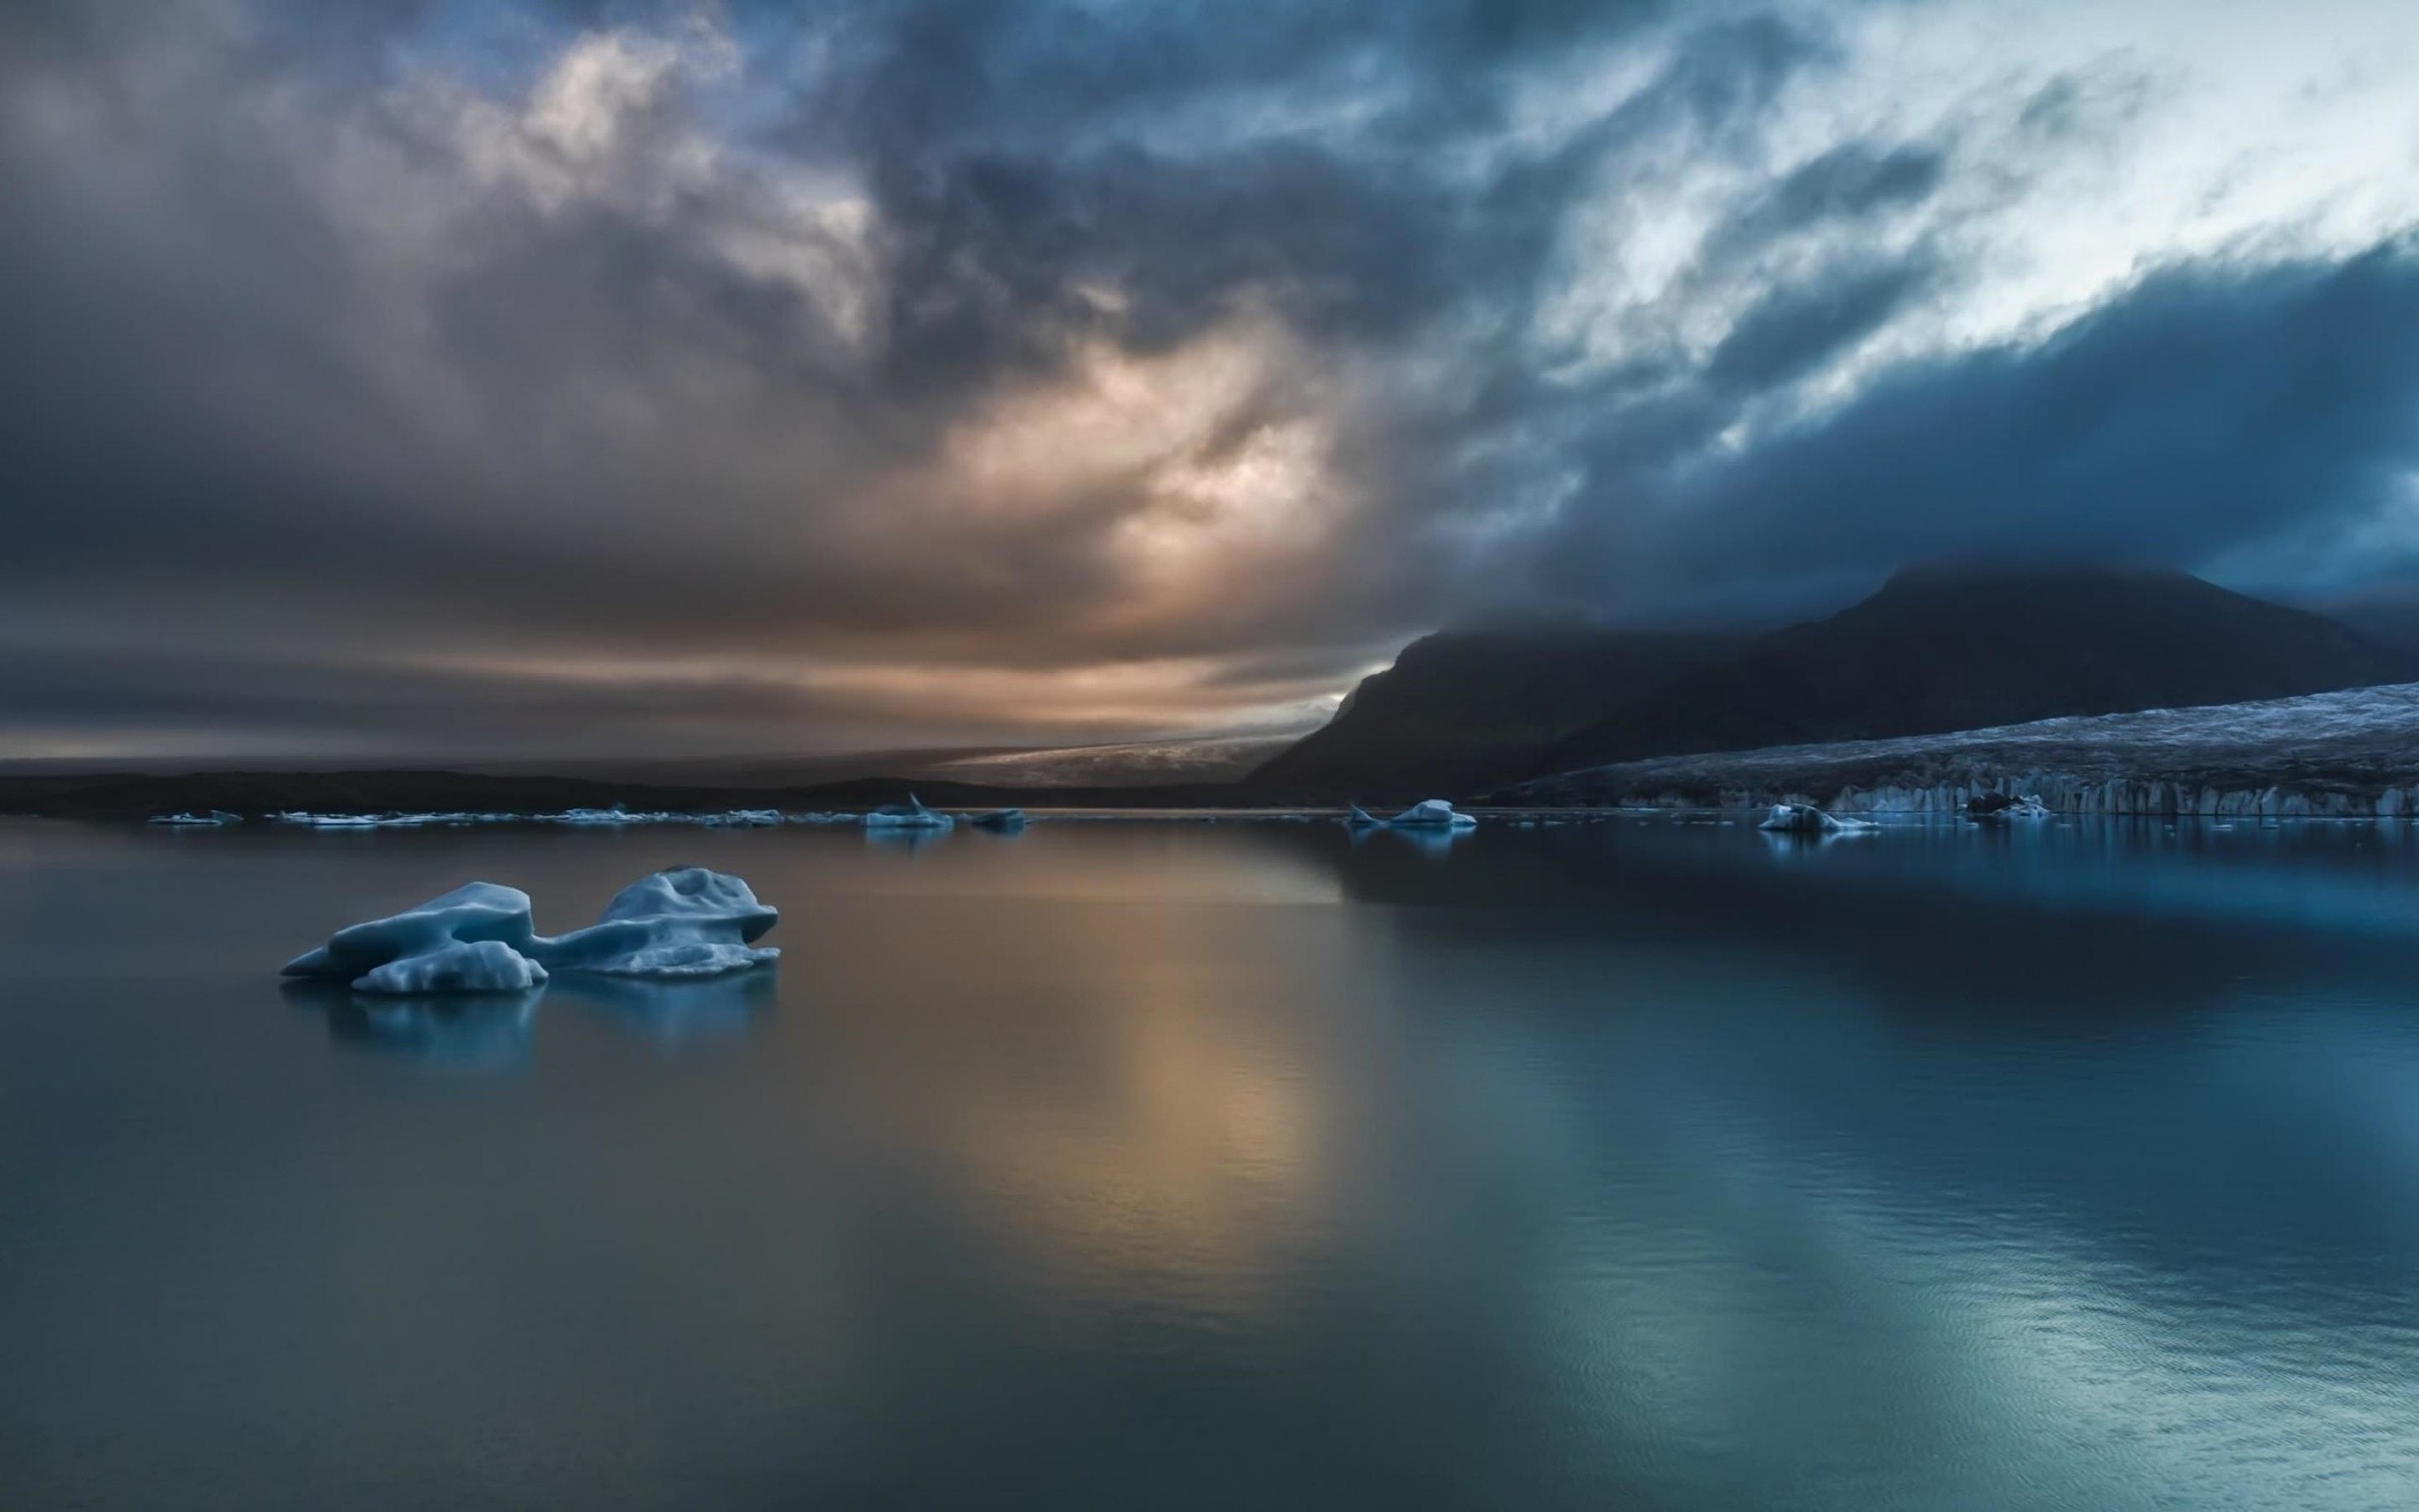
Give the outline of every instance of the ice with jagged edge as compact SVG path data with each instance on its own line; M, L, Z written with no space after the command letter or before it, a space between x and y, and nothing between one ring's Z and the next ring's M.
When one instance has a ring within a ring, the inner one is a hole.
M945 830L954 827L953 817L927 808L912 792L905 803L882 805L866 813L861 821L867 830L888 829Z
M284 967L286 976L349 980L356 991L390 994L516 992L543 984L554 971L660 979L679 979L719 975L772 962L780 951L752 944L778 920L778 911L758 901L744 880L701 867L679 867L650 874L624 888L607 906L597 924L549 938L535 933L531 898L519 889L476 881L394 915L349 926Z
M1474 828L1478 821L1474 816L1455 810L1447 800L1431 798L1415 804L1386 821L1388 827L1397 829L1455 830Z
M1783 802L1773 804L1757 828L1766 832L1808 835L1835 834L1874 828L1869 822L1834 815L1811 804Z
M693 865L653 873L627 886L607 905L598 924L539 942L539 960L555 970L651 978L707 976L748 968L777 959L779 949L751 945L778 920L778 911L756 899L745 880Z
M530 897L519 889L474 881L404 912L339 929L324 945L286 964L285 976L350 980L358 991L383 993L517 991L544 982L547 974L537 957Z
M1474 828L1478 822L1474 816L1456 810L1445 799L1429 799L1417 803L1388 819L1382 819L1369 813L1357 804L1351 804L1344 823L1358 829L1376 828L1430 831L1456 831Z

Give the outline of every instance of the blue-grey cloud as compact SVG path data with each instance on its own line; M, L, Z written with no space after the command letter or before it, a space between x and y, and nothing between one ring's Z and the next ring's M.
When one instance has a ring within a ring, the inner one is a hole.
M2196 159L2191 66L2223 72L2225 25L2207 57L2052 46L1935 85L1878 42L1956 7L1867 7L1519 4L1075 6L1049 0L755 5L285 6L16 6L0 19L0 731L162 730L408 746L457 709L511 748L796 744L1215 724L1305 699L1422 628L1509 611L1680 618L1771 613L1923 556L2009 550L2147 557L2316 589L2400 566L2413 462L2411 188L2372 174L2334 199L2260 173L2256 139ZM2124 207L2129 262L2106 267L2073 205ZM2144 219L2165 181L2208 187Z

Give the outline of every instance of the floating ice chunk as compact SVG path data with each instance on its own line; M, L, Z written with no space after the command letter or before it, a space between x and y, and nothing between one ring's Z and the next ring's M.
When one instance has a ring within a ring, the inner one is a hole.
M351 983L355 991L392 994L523 992L547 980L545 968L499 940L449 943L421 953L404 956L371 970Z
M294 959L284 968L285 975L351 980L358 989L375 992L514 990L545 979L537 962L523 958L536 947L530 898L521 890L475 881L403 913L340 929L325 945ZM521 979L508 985L473 985L472 981L504 980L516 971L489 952L477 952L477 959L451 954L453 947L493 943L526 967ZM445 954L445 964L379 973L400 962Z
M779 917L740 879L696 866L652 873L617 893L596 925L550 938L534 933L530 898L517 889L476 881L399 914L347 927L283 969L287 976L350 980L356 990L371 993L463 993L524 990L546 981L549 970L656 978L695 977L744 969L778 958L778 950L751 946Z
M1980 794L1968 799L1964 810L1967 818L1978 821L2003 821L2051 818L2053 814L2037 795Z
M744 880L701 867L682 867L651 874L625 888L608 904L598 924L535 943L536 958L556 970L662 978L711 976L755 966L778 958L777 948L751 948L751 943L778 921L778 911L758 901Z
M1353 828L1366 828L1382 827L1384 822L1368 812L1356 803L1348 805L1349 810L1344 823Z
M1009 808L987 813L974 817L970 822L975 828L994 832L1012 832L1022 830L1028 822L1022 808Z
M1757 828L1769 832L1808 835L1831 834L1870 829L1872 825L1866 821L1844 818L1830 814L1813 805L1784 802L1773 804Z
M228 811L215 809L206 814L183 812L151 816L148 822L154 825L176 827L224 827L242 823L239 815Z
M771 827L783 823L783 815L776 809L734 809L719 814L707 816L702 822L711 827Z
M574 827L607 827L670 822L675 816L668 812L654 811L629 811L616 804L609 808L577 807L537 817L547 822Z
M1478 821L1473 816L1454 810L1446 799L1428 799L1407 808L1386 822L1390 827L1400 829L1462 829L1474 827Z
M862 823L868 829L923 829L943 830L951 828L954 822L950 816L929 809L911 793L906 803L881 805L865 814Z

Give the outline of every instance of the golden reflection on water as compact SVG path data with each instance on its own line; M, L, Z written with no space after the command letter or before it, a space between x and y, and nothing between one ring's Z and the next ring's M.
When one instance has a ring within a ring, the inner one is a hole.
M1260 1309L1289 1236L1302 1233L1329 1204L1332 1086L1315 1027L1346 1000L1348 957L1331 927L1305 927L1338 897L1332 872L1248 838L1222 845L1183 835L1165 848L1103 844L1075 827L1020 842L1012 869L977 836L891 861L918 868L923 908L914 941L847 932L885 964L851 986L887 999L884 1011L843 1027L880 1040L848 1052L876 1071L876 1085L859 1089L888 1137L927 1150L985 1212L1071 1291L1174 1289L1194 1306L1240 1315Z

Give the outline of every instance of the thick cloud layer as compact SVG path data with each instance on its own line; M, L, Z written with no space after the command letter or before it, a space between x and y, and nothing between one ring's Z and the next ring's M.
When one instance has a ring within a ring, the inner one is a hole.
M925 3L310 7L200 0L187 6L32 5L0 16L0 753L664 753L1133 735L1302 719L1409 634L1468 617L1764 618L1836 600L1908 559L2005 552L2174 561L2260 590L2322 592L2409 571L2419 529L2419 32L2404 7L2116 4L1347 4Z

